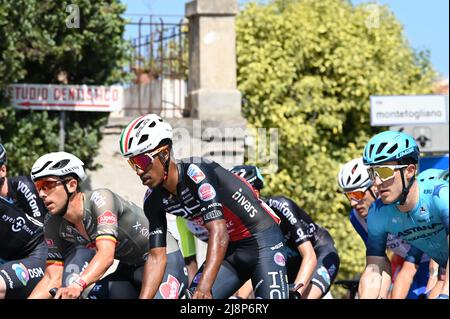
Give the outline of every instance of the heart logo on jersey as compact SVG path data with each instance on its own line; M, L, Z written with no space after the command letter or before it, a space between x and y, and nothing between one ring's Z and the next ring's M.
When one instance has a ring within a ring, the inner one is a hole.
M179 294L180 284L178 280L173 276L169 274L168 277L167 281L161 284L159 288L159 291L163 298L164 299L178 299Z

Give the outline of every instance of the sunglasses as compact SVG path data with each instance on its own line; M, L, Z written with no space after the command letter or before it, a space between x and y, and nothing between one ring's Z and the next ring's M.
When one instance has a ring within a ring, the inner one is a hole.
M58 184L62 184L63 182L60 180L39 180L34 182L36 188L39 193L42 189L45 192L47 192L51 190L57 186Z
M396 170L404 168L405 168L409 165L386 165L384 166L372 166L368 168L368 173L370 178L371 178L374 182L376 177L380 178L381 181L384 182L393 178Z
M137 172L140 170L145 171L146 168L151 164L152 164L157 154L166 149L167 149L167 145L162 147L152 152L140 154L129 159L128 160L129 165Z
M365 190L357 190L349 192L346 192L345 194L349 201L353 201L352 200L360 202L365 196L366 191L367 193L367 189Z

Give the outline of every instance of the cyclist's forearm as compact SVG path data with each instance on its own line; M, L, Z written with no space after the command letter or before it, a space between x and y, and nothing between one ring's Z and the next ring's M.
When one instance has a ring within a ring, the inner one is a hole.
M359 285L358 292L360 299L378 299L380 294L382 279L382 274L378 271L374 269L372 265L368 265L365 270L361 276Z
M304 256L307 258L303 258L301 264L300 268L295 280L295 284L303 284L302 288L299 289L300 295L304 291L309 284L310 281L314 272L315 268L317 265L317 260L315 255L311 255L307 256Z
M202 276L198 285L196 289L203 291L210 291L215 280L218 272L225 256L227 250L229 238L226 229L215 228L214 231L210 232L210 237L208 241L208 245L207 250L204 270Z
M413 278L412 278L406 274L403 274L400 272L395 280L393 287L392 295L391 299L404 299L407 297L408 293L413 281Z
M105 255L98 252L89 263L81 276L81 277L86 284L88 286L93 283L99 280L106 272L113 263L114 261L114 255Z
M150 253L146 262L144 266L144 270L141 289L139 297L141 299L152 299L156 294L163 279L167 263L167 254L160 254L154 255Z

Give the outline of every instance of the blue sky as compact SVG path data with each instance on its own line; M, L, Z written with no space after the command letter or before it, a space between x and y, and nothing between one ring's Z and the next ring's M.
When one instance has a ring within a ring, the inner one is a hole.
M449 78L449 0L379 0L375 1L359 0L352 0L352 3L357 4L371 2L376 2L380 4L387 4L404 27L404 32L412 47L418 50L429 50L431 54L431 60L436 70L445 78ZM147 15L167 15L163 20L169 22L180 21L184 14L186 0L122 0L127 6L126 17L137 21L139 17L130 14ZM137 27L133 26L127 27L126 38L137 37ZM239 0L240 5L244 5L249 0Z

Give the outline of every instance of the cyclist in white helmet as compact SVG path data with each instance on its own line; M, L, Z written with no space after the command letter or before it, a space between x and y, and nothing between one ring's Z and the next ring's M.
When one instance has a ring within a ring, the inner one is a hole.
M383 273L383 280L381 296L386 299L389 295L389 288L393 289L391 298L400 298L417 299L421 293L425 292L429 272L428 267L430 258L424 254L420 260L420 264L405 261L408 252L422 254L414 249L410 251L411 245L395 236L390 234L386 246L392 267L385 266L388 270L392 270L392 273ZM350 202L352 209L350 213L350 220L352 225L366 245L368 236L367 216L369 208L378 197L378 194L368 173L367 168L364 164L362 158L356 158L343 165L340 170L338 177L338 184ZM391 284L391 275L394 286L390 288ZM386 262L388 263L388 258L386 255ZM363 282L362 285L368 285Z
M172 143L172 127L156 114L148 114L135 119L123 130L120 141L120 151L135 171L144 185L149 187L144 205L145 214L151 222L150 237L150 253L145 268L146 274L141 295L151 297L155 291L155 282L158 282L165 266L164 254L166 245L165 236L167 229L166 213L182 217L206 227L209 233L208 245L205 262L195 276L190 287L194 299L222 299L230 297L245 281L251 278L255 288L255 297L266 299L288 299L288 284L286 278L286 257L283 245L283 236L278 225L280 220L268 206L260 202L252 187L246 182L213 161L199 157L186 158L176 162L171 155Z
M54 298L72 299L78 298L89 285L96 283L89 294L89 298L109 298L114 299L137 298L139 290L146 256L148 252L149 224L141 208L108 189L103 188L85 192L79 191L80 184L86 177L82 161L72 154L64 152L44 154L33 165L31 175L37 189L49 212L44 225L44 234L48 249L47 266L44 276L29 298L50 298L49 289L59 288ZM167 239L169 243L168 255L169 265L164 277L163 289L159 291L157 298L166 299L177 299L183 292L187 284L187 276L184 270L184 262L176 240L168 233ZM114 259L120 260L115 272L100 280L113 263ZM63 279L63 270L77 273L70 278ZM71 259L70 268L66 263L75 249L76 262Z

